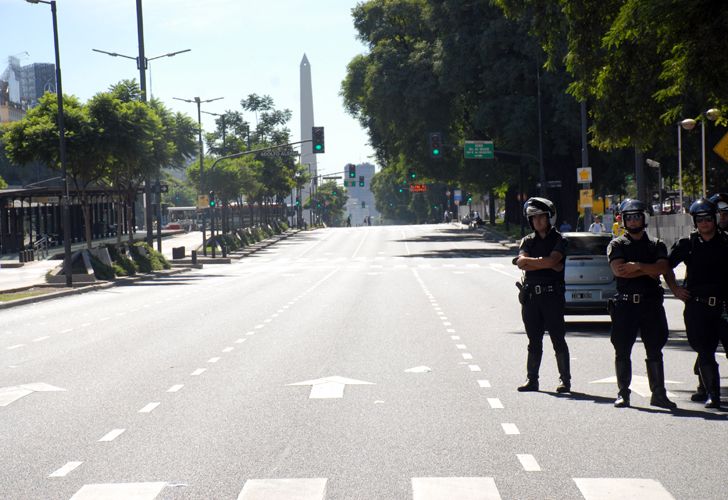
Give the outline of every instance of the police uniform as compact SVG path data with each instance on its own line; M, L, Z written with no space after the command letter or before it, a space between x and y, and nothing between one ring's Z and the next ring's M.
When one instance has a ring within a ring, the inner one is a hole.
M728 235L717 229L711 240L705 241L696 230L689 237L681 239L674 244L669 256L670 264L673 268L681 262L685 263L687 272L685 285L690 294L690 299L685 303L684 318L689 345L699 354L697 362L702 383L706 393L702 401L708 400L705 406L718 408L720 404L719 372L715 354L719 341L728 329L728 325L722 316L727 298L728 274Z
M528 381L537 387L538 376L543 350L543 337L548 330L555 353L561 380L559 392L568 392L570 388L570 371L569 352L565 337L564 308L565 304L564 291L564 270L543 269L539 270L526 271L519 297L522 304L522 317L529 342L528 347L527 370ZM522 239L518 254L526 254L530 257L549 257L554 251L566 256L566 242L557 230L552 226L543 239L535 231Z
M659 279L644 275L632 278L617 277L617 292L611 306L612 327L610 337L615 350L615 365L619 396L614 406L629 406L630 385L632 376L631 351L639 332L647 354L646 365L652 395L651 404L671 408L676 406L667 399L664 384L664 373L662 349L668 340L668 327L663 304L663 290ZM628 233L612 240L607 248L607 255L610 263L616 259L622 259L626 262L635 262L653 264L659 260L668 258L665 244L658 240L651 240L645 231L640 239L635 239Z

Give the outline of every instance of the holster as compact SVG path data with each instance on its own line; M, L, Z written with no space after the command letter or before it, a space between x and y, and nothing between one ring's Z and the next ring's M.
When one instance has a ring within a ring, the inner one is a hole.
M519 290L518 295L518 299L521 305L525 305L528 300L529 300L530 296L530 294L524 285L520 282L516 282L515 284L516 286Z

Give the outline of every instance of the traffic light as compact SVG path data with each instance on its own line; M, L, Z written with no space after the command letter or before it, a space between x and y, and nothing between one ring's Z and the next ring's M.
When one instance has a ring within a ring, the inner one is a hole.
M324 127L312 127L312 148L314 154L323 153L325 152L324 135Z
M364 187L365 185L365 180L364 176L359 176L359 185L360 187Z
M442 153L442 140L441 133L437 132L434 132L429 134L430 153L432 158L440 158Z
M215 193L214 191L210 191L209 194L208 199L209 197L209 207L211 208L215 208L216 204Z
M296 208L297 207L299 207L301 203L299 197L297 197L295 201Z
M333 190L332 193L332 197L336 197L338 194L337 190Z
M348 169L349 167L349 178L356 178L356 166L353 164L349 164Z
M466 203L469 205L473 204L472 203L472 194L470 193L466 193Z
M416 172L414 169L410 169L409 168L407 177L409 181L415 181L417 176Z

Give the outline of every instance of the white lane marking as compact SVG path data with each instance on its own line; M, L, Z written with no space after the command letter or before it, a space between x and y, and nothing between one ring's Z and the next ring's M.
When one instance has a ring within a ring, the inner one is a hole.
M117 500L123 499L132 500L152 500L156 498L162 490L166 487L167 483L163 482L148 482L146 483L116 483L94 484L86 484L72 496L70 500L96 500L100 499Z
M502 423L501 425L506 435L516 435L520 434L520 432L515 423Z
M294 479L250 479L246 481L244 486L236 500L262 500L266 499L273 500L324 500L326 493L327 478L296 478Z
M479 385L480 388L490 388L491 386L490 382L487 380L482 379L477 381Z
M49 477L64 477L82 464L84 462L78 461L72 461L67 463L62 467L58 469L49 475Z
M471 371L476 372L480 372L481 370L481 368L477 365L472 364L468 366L470 370Z
M452 499L465 500L502 500L494 480L492 477L425 477L423 478L412 478L413 500L448 500Z
M355 258L356 258L357 254L365 241L370 233L369 232L365 232L363 237L361 241L355 250L351 257L352 259Z
M581 492L585 500L609 500L615 498L641 500L674 500L674 497L657 481L652 479L630 478L572 478Z
M191 373L191 376L196 376L200 375L206 371L206 368L199 368L197 369Z
M249 336L251 335L253 335L256 333L253 331L249 331L244 334Z
M270 317L275 318L277 318L279 315L279 313L275 313Z
M244 342L245 342L246 339L242 338L240 338L235 341L236 344L240 344Z
M495 264L491 263L489 266L490 270L507 276L513 278L519 278L521 274L519 271L518 273L512 272L507 272L499 268L504 266L501 264Z
M266 320L265 318L264 323L269 323L273 320L269 318L267 319Z
M72 329L74 328L70 328L62 330L59 333L61 334L68 333L74 330Z
M50 338L50 336L43 336L38 338L37 338L32 341L34 342L41 342Z
M98 320L100 321L107 321L111 319L110 317L103 317Z
M466 345L464 344L456 344L456 348L459 349L467 349ZM459 338L458 336L457 338L453 338L453 340L458 340Z
M452 324L450 322L444 321L443 324L443 326L451 326Z
M183 388L184 385L182 384L178 384L171 386L166 392L170 393L174 393L179 391L179 390Z
M454 329L450 328L445 330L449 333L454 333L457 331Z
M21 348L25 346L25 344L15 344L17 345L13 345L6 348L8 350L13 350Z
M151 402L141 409L140 409L138 413L150 413L156 408L160 405L160 402Z
M541 471L541 469L537 462L533 456L529 454L516 454L524 470L530 472Z
M487 400L489 404L492 409L503 409L504 407L501 401L497 398L487 398Z
M216 363L222 358L218 357L213 357L208 360L208 363Z
M407 255L411 255L411 254L407 241L407 236L406 236L404 231L401 231L401 234L403 242L405 246L405 249L407 253Z
M463 271L453 271L453 274L462 275L460 274L465 274L465 272Z
M87 327L91 325L92 324L91 322L87 322L80 325L83 329L83 327Z
M374 383L337 376L331 376L323 378L295 383L287 384L289 386L311 386L309 399L334 399L343 398L344 390L347 385L374 385Z
M234 347L227 347L221 351L224 353L228 353L234 350Z
M468 353L462 353L462 356L464 360L472 360L473 358L472 354Z
M115 429L109 432L98 441L100 442L108 442L112 441L125 432L125 429Z
M419 367L408 368L410 369L405 369L404 372L409 373L425 373L433 371L429 367L425 366L417 366Z
M260 324L253 327L256 329L260 329L264 328L265 325L264 324Z

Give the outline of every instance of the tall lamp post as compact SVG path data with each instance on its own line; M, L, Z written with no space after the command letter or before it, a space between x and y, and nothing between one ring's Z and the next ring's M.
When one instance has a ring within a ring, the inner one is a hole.
M199 154L200 161L199 162L199 192L200 194L204 193L204 172L203 161L204 151L202 139L201 110L201 104L223 99L223 97L220 97L211 99L203 100L199 97L195 97L192 99L188 99L173 97L173 99L191 103L196 103L198 114L198 132ZM207 256L205 219L203 215L202 237L203 255Z
M700 120L701 128L701 138L702 160L702 196L704 199L707 195L706 182L706 162L705 139L705 121L708 120L714 121L721 117L721 111L715 108L711 108L701 114ZM680 125L684 130L692 130L698 122L694 119L685 119L680 122Z
M58 114L59 144L59 153L62 172L62 176L64 183L64 193L61 204L62 208L63 237L64 245L64 260L63 265L66 282L66 286L72 287L71 239L70 224L70 203L69 186L67 174L66 155L65 131L63 101L59 46L58 38L57 19L56 0L47 1L43 0L25 0L29 3L35 4L42 3L51 5L54 40L56 75L56 87Z
M136 61L140 74L140 86L142 97L142 102L146 102L146 79L145 70L149 65L149 61L166 57L172 57L178 54L191 51L191 49L185 49L148 58L144 56L143 47L143 38L141 22L141 10L138 14L139 19L140 55L136 57L131 56L114 52L110 52L94 48L92 51L105 54L114 57L120 57ZM162 251L161 234L161 203L160 178L157 174L156 185L156 193L159 198L157 206L157 248L160 253ZM149 184L149 179L145 179L145 197L147 204L147 241L150 245L153 238L151 226L151 194ZM152 87L151 69L150 68L149 82L150 96ZM138 4L139 9L142 7Z

